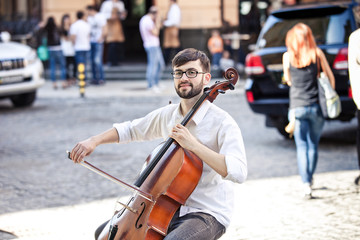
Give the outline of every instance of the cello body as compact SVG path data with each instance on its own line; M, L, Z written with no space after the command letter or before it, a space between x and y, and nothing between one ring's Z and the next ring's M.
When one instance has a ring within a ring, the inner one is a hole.
M129 210L125 208L115 214L103 230L99 237L102 240L112 239L131 240L149 240L162 239L166 236L169 224L173 216L180 206L184 204L197 185L202 173L203 163L195 154L182 148L175 142L173 142L152 171L139 188L153 196L153 202L137 194L131 197L128 203L129 207L135 210L135 212ZM151 157L157 153L153 152L149 157L151 162ZM115 225L117 230L111 231Z

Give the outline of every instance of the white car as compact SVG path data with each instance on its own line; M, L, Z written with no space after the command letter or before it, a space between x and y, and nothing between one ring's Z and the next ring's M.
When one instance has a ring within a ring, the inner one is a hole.
M9 98L15 107L30 106L36 100L36 92L38 88L44 85L45 81L43 77L44 68L42 63L38 57L35 50L26 45L10 41L10 35L6 32L2 32L0 36L0 99L5 98Z

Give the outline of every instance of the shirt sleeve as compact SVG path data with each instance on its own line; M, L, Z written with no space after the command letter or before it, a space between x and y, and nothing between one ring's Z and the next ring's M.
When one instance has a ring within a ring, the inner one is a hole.
M136 119L132 121L122 122L124 123L116 123L112 126L117 130L119 138L119 143L126 143L136 141L145 141L157 139L163 136L162 132L163 130L162 125L165 119L161 117L162 113L162 107L146 115L145 117Z
M220 149L219 153L224 155L228 174L225 178L226 179L237 183L241 183L245 181L247 177L247 162L244 144L242 135L240 129L235 121L229 116L229 117L224 120L218 134L218 140Z

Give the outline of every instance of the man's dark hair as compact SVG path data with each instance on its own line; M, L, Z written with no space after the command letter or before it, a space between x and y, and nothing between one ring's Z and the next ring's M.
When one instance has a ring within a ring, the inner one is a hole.
M77 15L76 13L77 16L77 19L82 19L84 16L84 12L80 10L81 11L77 11Z
M190 61L195 61L199 59L204 72L210 72L210 61L206 54L203 52L199 50L192 48L188 48L186 49L185 49L176 54L172 61L172 67L182 66L183 65Z

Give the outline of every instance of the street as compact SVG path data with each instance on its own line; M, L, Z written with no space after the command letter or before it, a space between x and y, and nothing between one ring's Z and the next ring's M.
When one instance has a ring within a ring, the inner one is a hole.
M146 82L110 82L104 87L88 87L85 99L80 98L76 86L70 89L53 91L49 83L40 90L33 108L14 109L8 101L0 101L0 214L29 210L88 203L98 200L130 195L128 191L81 166L74 164L66 158L66 150L71 150L77 142L106 130L115 122L122 122L143 116L150 111L167 104L171 101L175 104L178 100L173 90L172 82L165 81L163 93L155 96L145 90ZM280 177L297 176L296 151L294 141L285 139L273 128L266 128L263 116L255 114L249 109L244 95L243 82L239 82L234 91L218 96L214 103L229 112L241 128L245 144L249 171L248 180L253 180ZM326 123L319 147L319 160L316 174L336 171L357 170L355 145L355 135L356 123L354 119L350 122L344 123L336 121ZM161 141L105 145L98 147L87 160L101 169L129 183L133 183L145 159Z

